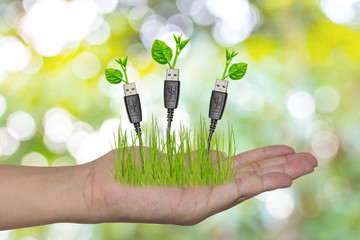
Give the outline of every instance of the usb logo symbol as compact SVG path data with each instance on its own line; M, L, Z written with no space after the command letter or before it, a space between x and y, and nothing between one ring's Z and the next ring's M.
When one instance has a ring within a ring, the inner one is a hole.
M136 115L138 114L137 103L136 101L130 100L129 101L130 104L129 105L131 111L131 115Z
M169 84L169 86L167 88L168 94L169 92L168 96L168 100L171 101L175 101L175 88L174 84Z
M216 95L213 100L213 106L214 106L212 110L215 112L220 112L220 107L223 101L223 97L220 95Z

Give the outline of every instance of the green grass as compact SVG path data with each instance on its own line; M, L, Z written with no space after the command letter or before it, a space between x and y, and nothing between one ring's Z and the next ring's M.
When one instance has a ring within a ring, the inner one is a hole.
M129 135L125 132L124 134L120 127L115 140L115 148L114 155L111 161L112 167L109 166L109 170L112 177L116 183L127 186L175 186L179 187L198 186L212 186L224 184L234 180L236 173L231 167L235 151L235 138L233 130L229 124L227 134L219 132L215 133L212 142L211 149L216 151L216 161L212 161L207 152L208 125L203 118L200 120L198 125L189 130L183 126L176 132L172 131L169 139L164 136L157 125L157 121L153 119L150 128L144 128L141 139L133 134ZM137 146L147 146L141 151L136 151ZM229 155L225 158L219 153L222 151ZM127 143L131 139L132 145Z

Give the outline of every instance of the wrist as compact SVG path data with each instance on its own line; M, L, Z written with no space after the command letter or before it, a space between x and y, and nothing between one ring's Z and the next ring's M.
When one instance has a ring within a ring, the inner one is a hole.
M83 165L77 166L82 168L81 172L83 172L81 179L84 183L82 189L82 196L78 196L80 207L81 205L81 210L78 215L79 219L73 219L73 222L84 223L99 223L112 221L111 220L110 216L113 211L112 206L116 203L110 199L115 194L111 189L116 183L112 182L111 175L109 172L109 168L112 164L113 150L98 159ZM114 169L111 167L112 171Z
M62 222L82 222L88 214L86 196L89 191L87 186L88 178L90 171L89 165L72 166L62 167L35 167L23 166L1 165L0 170L0 191L6 193L1 199L0 212L0 216L6 216L6 218L0 218L0 230L20 228Z
M51 211L47 211L57 218L52 222L68 222L81 223L86 222L90 215L91 205L91 186L89 183L91 180L91 164L84 164L82 165L64 167L60 167L58 170L54 169L57 173L52 175L54 177L55 183L52 182L51 185L54 186L53 191L50 192L49 197L50 199L54 199L54 203L49 202L53 206Z

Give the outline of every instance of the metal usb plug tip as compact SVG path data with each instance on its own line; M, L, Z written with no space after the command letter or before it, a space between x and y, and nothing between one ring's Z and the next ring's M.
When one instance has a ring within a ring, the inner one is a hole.
M166 71L166 80L177 81L179 81L179 69L176 68L174 69L167 68Z
M123 85L123 87L125 96L129 96L137 94L136 86L134 82L126 84Z
M223 92L225 93L227 92L228 84L229 82L227 80L223 80L217 79L216 81L214 90L219 92Z

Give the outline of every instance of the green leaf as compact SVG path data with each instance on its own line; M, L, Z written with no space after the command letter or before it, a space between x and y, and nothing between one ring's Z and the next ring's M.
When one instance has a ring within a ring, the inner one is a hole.
M234 58L237 54L238 56L238 52L232 51L231 55L231 59Z
M123 75L120 70L112 68L109 68L105 69L105 76L108 82L113 84L117 84L123 81Z
M178 42L177 38L175 34L173 34L173 37L176 43L178 43Z
M233 80L238 80L242 78L243 78L246 73L248 64L247 63L239 62L241 63L236 63L232 65L231 66L229 69L229 77Z
M185 39L187 40L183 40L180 44L180 51L185 48L185 47L188 43L190 40L191 39Z
M181 39L181 35L179 36L175 36L177 35L173 34L174 39L176 43L176 44L180 44Z
M115 59L116 62L119 63L122 67L122 59L120 57L119 59Z
M128 57L127 56L123 59L121 58L115 59L116 62L120 64L123 68L125 68L127 64L127 61Z
M161 64L171 63L170 62L170 61L172 58L173 52L172 54L172 49L163 42L164 41L159 40L155 40L152 47L151 51L152 57L155 61Z
M123 67L126 68L127 64L128 56L126 56L123 61Z
M226 47L226 61L229 61L231 57L230 54L230 53Z

